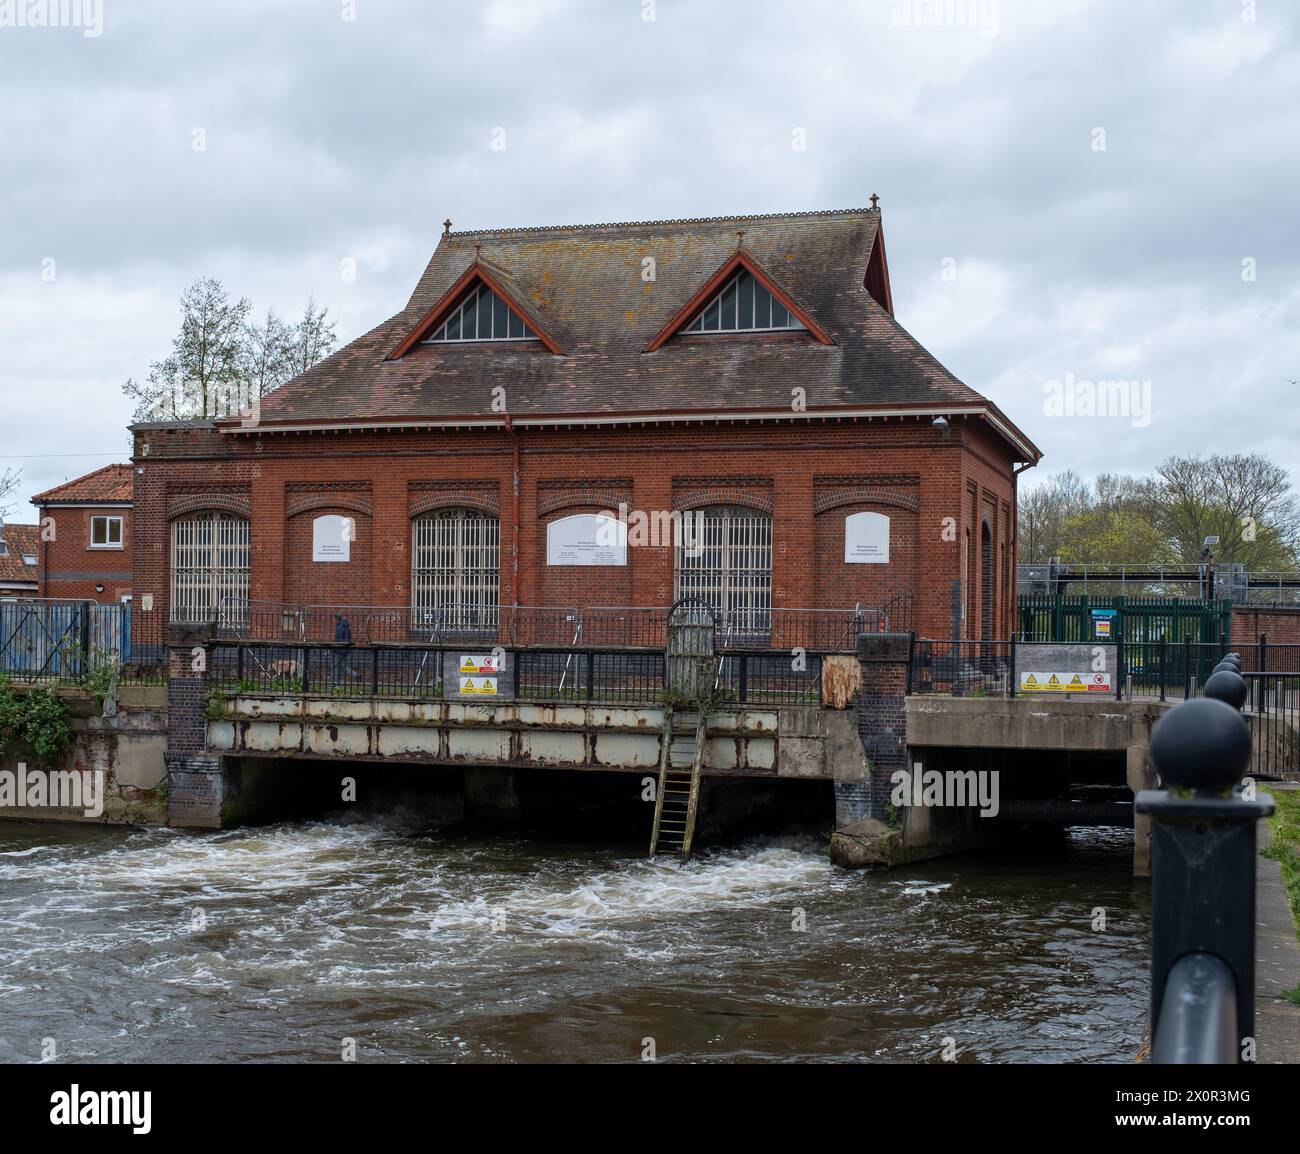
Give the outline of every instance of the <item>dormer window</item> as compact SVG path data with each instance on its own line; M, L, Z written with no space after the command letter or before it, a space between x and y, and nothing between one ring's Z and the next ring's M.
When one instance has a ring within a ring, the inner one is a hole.
M742 331L802 330L806 327L747 270L741 269L713 298L682 331L686 333L698 333Z
M504 341L526 341L538 339L537 335L507 303L504 299L486 285L479 283L470 292L464 300L432 334L425 339L425 343Z

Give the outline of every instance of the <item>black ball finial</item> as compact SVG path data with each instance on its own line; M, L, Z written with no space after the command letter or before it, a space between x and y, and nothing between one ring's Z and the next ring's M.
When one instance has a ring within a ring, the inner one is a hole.
M1234 670L1219 669L1208 678L1204 687L1204 696L1224 702L1237 710L1242 709L1248 697L1248 688L1244 679Z
M1248 723L1236 709L1222 701L1207 697L1185 701L1165 715L1154 727L1151 740L1151 757L1167 789L1183 788L1216 792L1225 791L1238 782L1251 760L1251 736Z
M1225 660L1216 664L1211 671L1211 674L1226 671L1240 674L1239 666Z

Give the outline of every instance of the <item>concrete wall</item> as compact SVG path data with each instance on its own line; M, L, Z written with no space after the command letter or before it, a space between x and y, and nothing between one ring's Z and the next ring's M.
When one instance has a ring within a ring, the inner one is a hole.
M907 731L909 748L1028 749L1113 752L1125 754L1127 787L1134 793L1156 787L1156 775L1150 759L1150 737L1153 726L1175 703L1116 701L1112 699L1065 698L964 699L915 696L907 700ZM1150 820L1144 815L1135 815L1134 874L1147 877L1150 871Z
M219 712L206 720L208 757L308 757L325 759L406 761L434 765L486 765L641 772L658 770L664 718L664 708L593 704L567 705L501 701L488 704L300 697L239 696L223 700ZM841 779L864 779L868 770L851 713L804 707L720 709L711 714L703 765L707 775Z
M120 688L115 714L104 716L100 703L79 689L58 690L68 709L74 740L59 764L49 768L103 774L104 812L99 816L86 816L82 810L0 806L0 818L91 823L161 824L166 818L166 770L164 761L167 727L166 692L163 688ZM0 770L16 770L19 758L13 755L0 756Z

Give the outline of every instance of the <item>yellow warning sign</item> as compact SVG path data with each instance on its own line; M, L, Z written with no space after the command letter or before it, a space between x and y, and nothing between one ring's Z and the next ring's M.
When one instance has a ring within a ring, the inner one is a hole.
M498 657L494 655L483 656L471 655L461 655L459 665L459 674L485 674L494 675L500 673L500 663Z
M460 695L497 695L497 677L487 677L477 678L462 676L460 680Z
M1105 692L1111 689L1111 679L1109 674L1094 674L1090 683L1086 683L1079 673L1057 672L1021 672L1020 677L1020 688L1025 691L1048 692Z

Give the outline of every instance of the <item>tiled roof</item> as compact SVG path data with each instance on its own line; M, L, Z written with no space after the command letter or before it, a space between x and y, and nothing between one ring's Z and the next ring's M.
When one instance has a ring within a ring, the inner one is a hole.
M0 584L35 583L38 579L39 567L35 564L29 565L24 562L24 555L39 557L39 525L5 523L1 534L6 546L5 552L0 553Z
M133 500L133 470L130 464L112 464L36 495L32 499L33 504L119 502L129 502Z
M505 387L508 410L515 416L791 411L792 389L802 388L809 412L822 408L993 406L940 365L863 286L881 224L878 209L691 220L455 232L443 236L405 309L262 400L259 425L402 421L499 416L495 386ZM645 347L737 249L741 229L746 252L835 342L823 345L806 332L675 336L651 353ZM537 343L419 344L398 360L387 359L478 259L564 351L558 356Z

